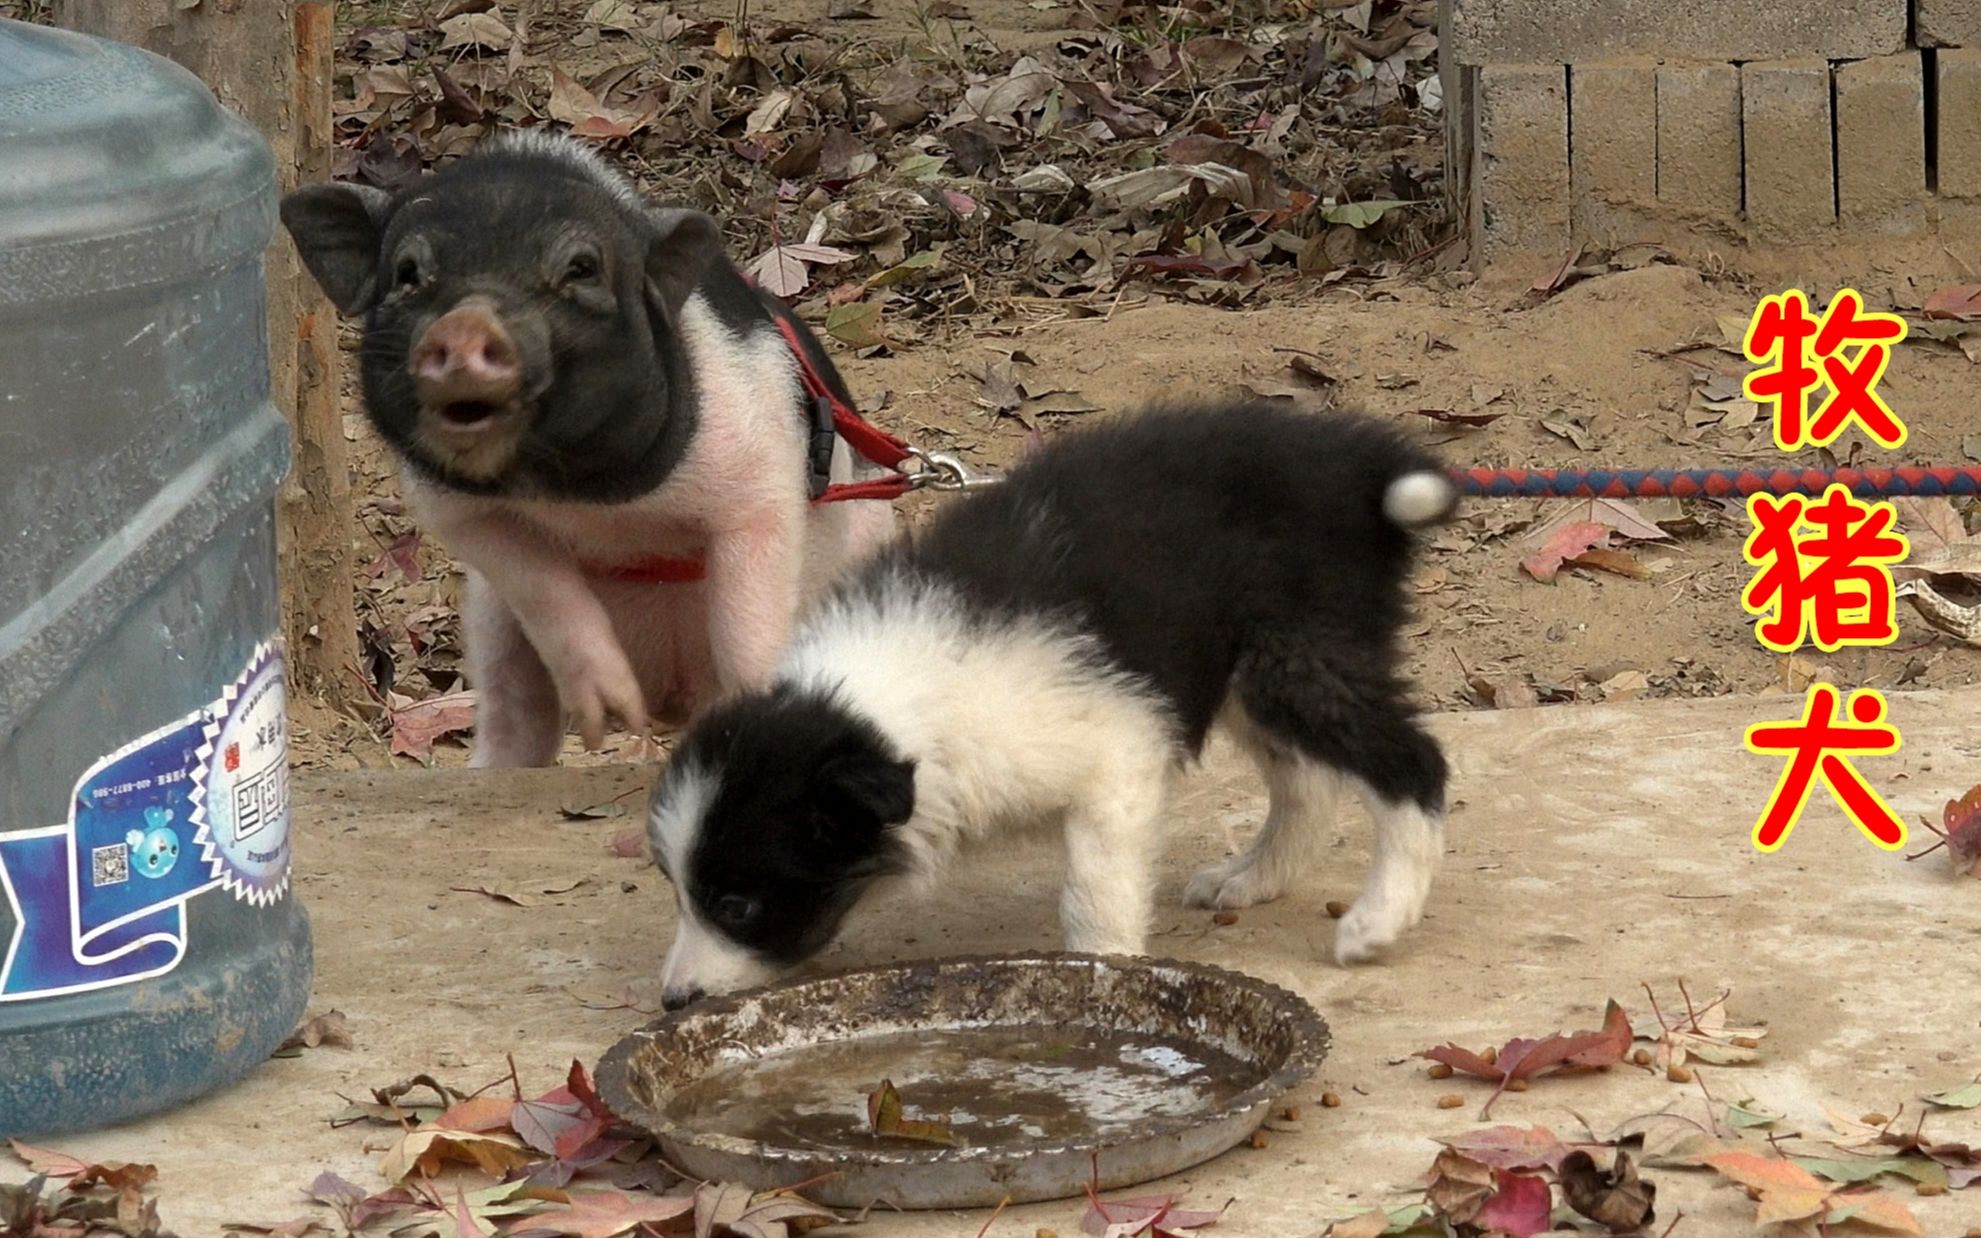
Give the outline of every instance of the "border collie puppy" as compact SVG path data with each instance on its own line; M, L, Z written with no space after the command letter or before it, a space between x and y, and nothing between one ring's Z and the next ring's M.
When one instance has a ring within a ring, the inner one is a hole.
M1337 927L1337 960L1368 960L1420 918L1443 846L1446 762L1407 704L1394 649L1416 528L1448 518L1458 496L1435 461L1374 420L1240 405L1160 409L1059 438L986 491L949 506L912 545L899 544L855 570L807 613L770 686L718 706L686 733L649 802L651 851L676 890L679 923L662 982L667 1007L761 982L824 948L870 885L885 877L934 878L964 845L1046 822L1064 827L1065 879L1059 910L1069 950L1136 955L1145 947L1166 785L1220 724L1256 762L1270 796L1262 831L1248 852L1195 874L1184 896L1190 905L1236 908L1275 898L1314 854L1341 786L1360 792L1378 831L1368 885Z

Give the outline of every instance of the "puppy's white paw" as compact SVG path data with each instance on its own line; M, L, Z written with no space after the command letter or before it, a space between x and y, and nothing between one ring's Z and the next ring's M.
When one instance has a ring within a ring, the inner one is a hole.
M1344 966L1372 961L1421 915L1421 907L1414 916L1410 907L1399 902L1364 895L1336 925L1335 956L1338 963Z
M1225 862L1208 866L1198 871L1187 883L1183 898L1185 906L1218 909L1236 909L1248 907L1275 899L1283 892L1283 882L1249 852Z

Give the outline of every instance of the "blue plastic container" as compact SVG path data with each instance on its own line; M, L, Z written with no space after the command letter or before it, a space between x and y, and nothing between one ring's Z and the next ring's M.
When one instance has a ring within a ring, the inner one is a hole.
M0 1136L35 1136L92 1128L179 1104L253 1069L294 1028L309 995L312 959L307 919L290 888L287 744L274 537L274 496L288 463L289 431L270 399L263 254L275 231L275 175L266 145L186 71L132 47L0 20Z

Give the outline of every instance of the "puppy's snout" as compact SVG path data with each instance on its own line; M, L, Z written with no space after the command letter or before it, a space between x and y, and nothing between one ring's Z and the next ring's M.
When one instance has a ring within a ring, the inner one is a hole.
M701 1000L706 994L700 987L682 990L667 990L662 992L662 1008L668 1012L678 1011Z
M418 397L425 407L450 423L467 427L485 420L513 402L522 390L523 378L519 352L514 340L492 308L486 303L471 300L446 313L427 328L413 349L410 364Z

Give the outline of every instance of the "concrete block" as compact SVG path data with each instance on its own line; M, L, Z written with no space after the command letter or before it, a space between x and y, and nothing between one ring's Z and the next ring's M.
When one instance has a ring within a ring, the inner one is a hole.
M1745 211L1749 220L1764 232L1793 236L1836 223L1836 185L1833 155L1831 66L1822 58L1751 62L1741 67L1742 141L1744 152Z
M1915 0L1915 40L1921 46L1950 47L1981 47L1981 0Z
M1835 88L1838 216L1843 225L1874 225L1885 231L1904 231L1921 223L1926 189L1924 92L1921 53L1913 52L1838 65L1834 71Z
M1741 111L1739 70L1733 64L1667 65L1657 69L1657 200L1662 206L1694 214L1731 218L1741 210Z
M1479 69L1474 76L1474 133L1471 220L1475 249L1486 259L1513 252L1559 252L1568 244L1570 199L1566 71L1561 65L1492 66Z
M1966 49L1944 49L1937 54L1938 105L1937 110L1937 189L1942 197L1981 198L1981 47Z
M1648 205L1656 201L1657 169L1657 67L1651 62L1574 64L1569 69L1571 178L1575 202Z
M1909 0L1754 0L1738 4L1720 0L1454 0L1440 41L1445 53L1466 64L1576 62L1646 56L1730 62L1802 56L1842 59L1896 53L1906 45ZM1981 12L1981 0L1918 0L1922 3Z

